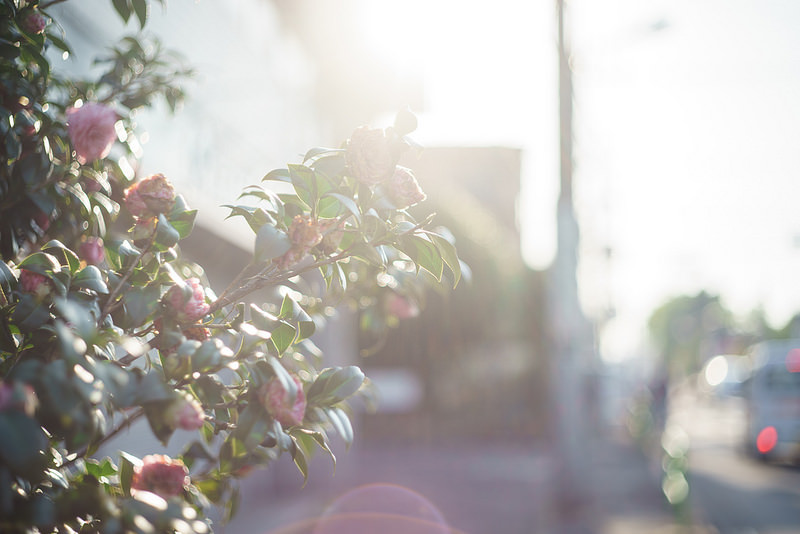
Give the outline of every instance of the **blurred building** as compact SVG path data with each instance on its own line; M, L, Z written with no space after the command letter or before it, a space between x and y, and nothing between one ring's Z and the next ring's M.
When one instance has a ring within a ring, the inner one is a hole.
M521 256L516 211L520 180L521 150L501 147L427 147L418 157L402 162L413 169L428 197L426 208L437 213L435 220L455 233L459 257L469 265L472 279L463 281L453 293L430 295L427 307L418 318L404 321L391 333L381 351L362 360L368 374L384 378L403 377L406 393L417 402L402 403L403 410L380 411L362 421L368 438L402 437L429 441L446 437L499 435L521 437L541 436L547 429L547 363L544 355L542 277L524 266ZM400 391L392 389L392 398L399 402Z

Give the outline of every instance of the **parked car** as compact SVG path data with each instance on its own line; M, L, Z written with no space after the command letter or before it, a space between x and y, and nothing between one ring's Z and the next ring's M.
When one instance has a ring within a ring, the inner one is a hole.
M750 352L753 364L752 373L745 383L744 391L747 409L746 447L756 457L766 459L776 459L794 461L800 460L800 340L770 340L755 345Z

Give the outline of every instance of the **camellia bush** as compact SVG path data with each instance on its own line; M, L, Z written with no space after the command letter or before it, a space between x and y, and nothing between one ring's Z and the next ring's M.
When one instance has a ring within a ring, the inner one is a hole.
M207 507L222 506L230 517L236 510L237 480L288 452L305 478L310 456L321 451L335 460L330 437L338 435L348 444L353 440L348 401L365 390L366 378L357 366L330 367L311 336L338 305L362 308L371 328L415 315L428 288L456 287L462 270L449 233L431 227L431 216L413 217L408 209L426 199L411 170L397 165L417 121L405 111L386 129L359 128L338 148L312 148L301 161L271 172L228 205L231 217L242 217L253 231L253 259L218 293L210 287L201 267L182 256L179 243L191 233L196 214L164 175L136 176L138 146L132 112L163 98L174 109L184 96L181 84L193 73L155 42L128 36L97 62L103 72L94 80L77 80L52 72L49 57L71 52L61 28L37 1L0 0L0 142L5 163L0 169L0 421L0 532L210 532ZM178 429L191 432L178 455L108 452L114 438L140 419L165 446ZM121 18L145 24L149 6L145 0L111 0Z

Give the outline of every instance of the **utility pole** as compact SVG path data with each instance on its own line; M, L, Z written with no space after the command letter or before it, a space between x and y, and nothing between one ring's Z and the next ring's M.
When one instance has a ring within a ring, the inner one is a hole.
M560 189L557 208L557 249L555 259L550 269L549 294L551 345L553 364L553 391L555 428L559 457L557 489L561 507L567 510L583 501L585 496L581 479L590 452L586 447L586 406L582 406L586 391L586 372L591 366L593 350L592 330L580 307L577 284L577 256L579 240L579 230L574 211L573 194L573 88L564 0L556 0L558 32L558 53L560 161Z

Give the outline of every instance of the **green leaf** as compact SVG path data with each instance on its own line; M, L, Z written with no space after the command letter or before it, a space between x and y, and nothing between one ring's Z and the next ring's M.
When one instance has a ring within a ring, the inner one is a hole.
M355 201L351 198L345 195L333 192L327 192L323 196L333 198L355 217L355 218L359 225L361 222L361 214L359 209Z
M287 234L270 224L264 224L258 231L256 235L254 251L254 259L256 263L262 263L281 256L290 250L291 246L291 241Z
M163 214L159 214L156 232L155 243L166 249L173 247L181 238L181 233L175 228L174 228Z
M324 409L324 412L335 429L349 447L353 443L354 435L352 425L348 416L341 408L334 407Z
M262 181L274 181L287 182L291 183L292 179L290 173L288 169L276 169L271 171L266 175L262 178Z
M37 252L25 258L19 265L20 269L25 269L50 277L54 272L58 272L62 269L57 259L53 255L42 252Z
M109 292L108 288L102 276L102 272L94 265L89 265L77 272L72 282L72 287L92 290L102 294L108 294Z
M37 329L45 324L50 318L50 312L49 307L46 303L38 302L31 294L22 294L13 310L12 318L21 332L30 332Z
M132 287L124 293L123 303L125 314L122 327L128 329L140 326L158 309L160 294L160 287L156 284L151 284L144 287Z
M126 24L129 19L132 12L132 9L130 4L130 0L112 0L113 5L115 9L123 20Z
M440 252L432 242L416 235L402 235L398 240L396 245L398 249L410 257L413 262L419 267L423 268L430 272L439 282L442 276L444 263Z
M58 240L52 240L42 246L41 251L52 255L68 266L71 272L77 271L80 267L80 260L77 255Z
M0 460L13 472L30 480L42 480L44 476L44 471L47 461L46 451L48 447L48 440L39 424L33 419L21 412L13 410L8 410L0 413Z
M174 401L170 400L161 402L149 402L144 407L145 415L147 419L154 436L166 447L169 440L175 430L164 418L165 411L169 404Z
M131 0L132 2L133 9L140 23L140 28L144 28L149 16L149 4L147 0Z
M315 159L323 155L336 155L344 153L346 151L343 149L338 149L323 147L313 147L307 151L303 159L304 163L311 159Z
M323 405L332 405L347 399L358 391L365 380L365 376L362 370L356 366L327 368L320 373L309 389L307 396L307 401L310 404Z
M271 331L271 341L280 356L293 344L297 334L296 330L292 325L285 321L280 321L277 327Z
M119 474L120 486L124 495L129 497L131 494L131 485L135 466L142 466L142 461L138 458L123 451L120 451L120 459Z
M437 234L429 234L429 235L445 263L450 269L453 274L454 279L453 284L453 289L457 286L461 278L461 268L460 263L455 246L449 241L443 237Z

